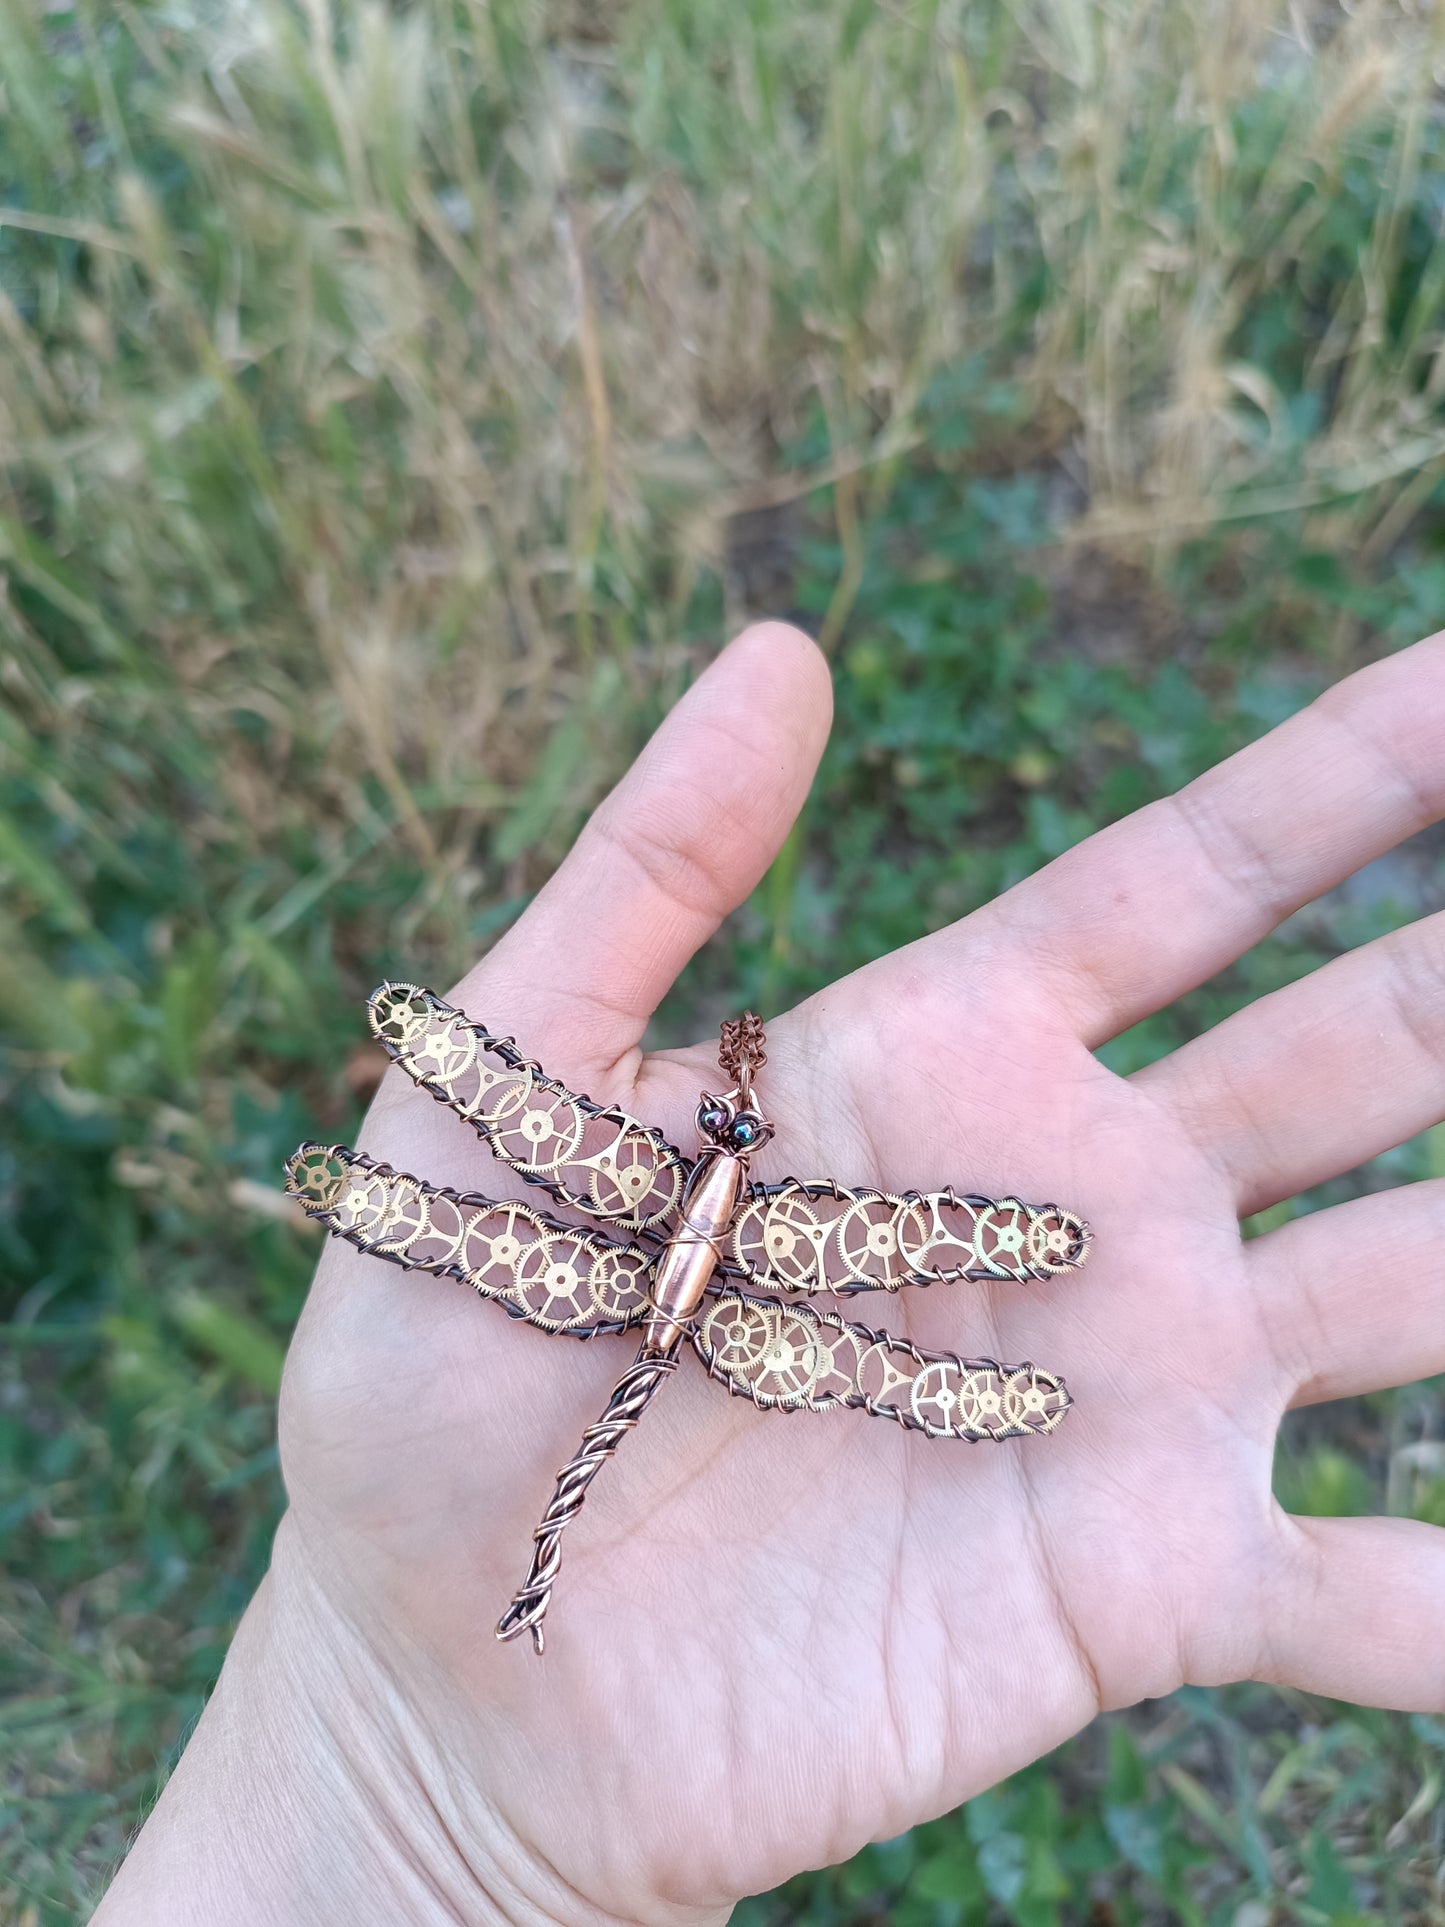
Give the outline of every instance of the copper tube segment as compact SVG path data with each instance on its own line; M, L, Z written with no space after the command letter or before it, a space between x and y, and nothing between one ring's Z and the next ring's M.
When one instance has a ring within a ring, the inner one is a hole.
M671 1350L682 1335L683 1324L699 1304L721 1254L719 1246L732 1218L746 1169L745 1160L725 1151L710 1148L702 1152L682 1201L679 1226L659 1259L654 1294L654 1311L644 1330L642 1352L658 1356Z

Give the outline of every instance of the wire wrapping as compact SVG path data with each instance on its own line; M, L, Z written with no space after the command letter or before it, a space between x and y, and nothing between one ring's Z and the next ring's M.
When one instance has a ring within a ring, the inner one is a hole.
M718 1063L725 1076L734 1081L745 1107L751 1103L751 1084L753 1076L767 1064L764 1023L756 1013L750 1011L737 1018L724 1020L721 1027Z
M497 1624L496 1637L506 1641L530 1630L535 1651L540 1655L545 1644L542 1626L560 1567L562 1533L581 1508L591 1482L606 1461L612 1457L668 1376L677 1369L678 1354L653 1355L643 1351L618 1381L599 1419L585 1431L579 1449L558 1474L551 1500L534 1533L534 1551L527 1577Z
M530 1630L536 1651L560 1566L561 1534L580 1510L592 1480L675 1368L685 1334L711 1378L763 1409L855 1409L933 1438L1000 1439L1053 1430L1071 1402L1062 1380L1037 1368L928 1352L798 1299L952 1280L1043 1279L1084 1264L1090 1229L1073 1211L954 1193L884 1192L823 1179L743 1186L700 1223L692 1215L720 1158L740 1167L772 1130L752 1104L752 1077L767 1062L764 1025L754 1012L723 1024L718 1063L738 1087L719 1100L704 1096L697 1120L707 1164L686 1158L655 1129L570 1091L515 1049L421 987L385 983L369 1002L373 1032L417 1084L471 1125L503 1165L626 1238L556 1220L526 1205L438 1187L340 1146L306 1142L287 1162L287 1193L334 1236L403 1268L459 1278L531 1326L584 1339L645 1324L649 1338L556 1480L526 1577L495 1629L503 1641ZM751 1112L749 1137L720 1139L706 1107L717 1106L733 1129ZM703 1244L710 1261L705 1279L690 1269Z

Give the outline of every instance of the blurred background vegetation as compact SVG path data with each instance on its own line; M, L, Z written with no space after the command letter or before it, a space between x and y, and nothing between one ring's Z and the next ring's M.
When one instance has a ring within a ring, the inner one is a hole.
M677 1042L745 993L766 1010L977 903L1109 818L1177 785L1356 664L1437 627L1445 610L1445 23L1427 0L1015 0L0 0L0 1271L9 1321L0 1378L0 1914L33 1927L76 1918L172 1763L264 1563L279 1504L272 1399L316 1249L278 1202L278 1160L302 1135L351 1133L376 1075L359 999L388 970L444 982L515 917L666 702L747 613L791 613L819 633L836 666L839 726L809 814L761 890L679 987L655 1034ZM1248 1689L1189 1693L1111 1721L963 1811L745 1907L745 1920L933 1924L1443 1922L1445 1726ZM1445 1514L1445 1386L1438 1382L1292 1421L1277 1480L1296 1509ZM1424 838L1364 873L1198 996L1110 1048L1128 1068L1254 994L1442 900L1441 840ZM1438 1129L1320 1195L1445 1172Z

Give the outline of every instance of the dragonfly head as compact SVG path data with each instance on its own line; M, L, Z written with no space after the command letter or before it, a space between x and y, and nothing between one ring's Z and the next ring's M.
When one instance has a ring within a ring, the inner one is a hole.
M703 1092L696 1114L697 1130L702 1141L735 1156L747 1157L762 1147L774 1135L774 1125L754 1106L741 1104L736 1093L719 1096Z

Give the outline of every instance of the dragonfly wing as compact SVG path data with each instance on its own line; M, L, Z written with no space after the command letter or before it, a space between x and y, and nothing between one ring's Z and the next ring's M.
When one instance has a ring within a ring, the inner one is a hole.
M824 1181L790 1181L749 1187L730 1228L723 1262L728 1273L746 1282L795 1297L827 1291L839 1295L964 1279L1024 1281L1049 1277L1084 1264L1091 1236L1083 1219L1054 1205L1035 1207L1014 1198L997 1200L951 1192L894 1194Z
M834 1313L728 1287L715 1290L695 1321L690 1340L711 1377L762 1408L825 1411L838 1406L863 1411L938 1438L995 1441L1053 1431L1072 1402L1061 1379L1029 1363L1012 1365L923 1350L897 1337L849 1322Z
M673 1211L681 1196L691 1162L660 1133L614 1107L603 1107L573 1092L520 1055L511 1039L495 1037L425 988L387 982L367 1002L371 1029L387 1051L417 1084L466 1120L501 1161L563 1202L647 1236Z
M287 1160L287 1191L316 1223L363 1251L400 1265L458 1279L499 1304L512 1316L542 1329L587 1338L640 1325L650 1310L655 1253L591 1230L560 1224L527 1204L499 1202L430 1185L342 1146L306 1143Z

